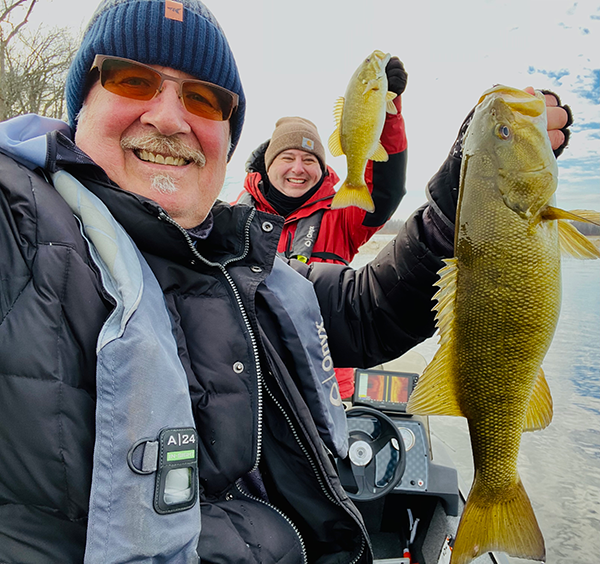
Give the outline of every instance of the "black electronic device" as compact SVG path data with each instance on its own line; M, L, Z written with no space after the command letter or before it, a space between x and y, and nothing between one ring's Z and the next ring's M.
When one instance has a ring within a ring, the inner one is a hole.
M360 405L369 406L384 411L399 413L405 413L409 397L418 381L419 375L415 373L389 371L373 369L355 369L355 389L353 399L353 405Z

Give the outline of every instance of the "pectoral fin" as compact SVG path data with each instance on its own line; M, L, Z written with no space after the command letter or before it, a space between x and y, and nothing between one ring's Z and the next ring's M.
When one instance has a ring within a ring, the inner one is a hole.
M445 261L447 265L439 271L440 279L437 284L440 289L434 297L438 300L434 309L437 311L436 317L440 335L440 347L431 362L426 368L410 398L407 407L407 412L422 415L464 416L457 400L453 376L455 372L453 366L455 357L454 332L455 313L454 308L457 273L457 259L449 259Z
M559 220L558 224L559 242L561 253L579 259L595 259L600 258L600 250L586 236L581 233L570 223L564 220Z
M547 382L545 378L543 370L540 368L534 387L527 413L523 431L533 431L546 428L551 422L553 415L553 405L551 393Z
M374 90L379 90L380 88L380 81L376 79L371 79L367 83L363 92L363 95L366 95L369 91Z
M379 162L384 162L388 161L389 157L387 152L381 143L379 143L377 148L373 154L369 158L374 161Z
M592 210L577 210L567 211L549 205L542 213L542 220L557 220L560 246L562 254L579 259L595 259L600 258L600 251L597 246L571 224L567 220L589 223L600 226L600 212Z
M561 219L578 221L582 222L591 223L600 226L600 212L592 210L576 210L568 211L548 205L541 215L544 220L557 220Z
M397 96L397 94L393 92L389 91L388 91L386 95L386 112L392 114L397 114L398 112L396 107L393 101Z

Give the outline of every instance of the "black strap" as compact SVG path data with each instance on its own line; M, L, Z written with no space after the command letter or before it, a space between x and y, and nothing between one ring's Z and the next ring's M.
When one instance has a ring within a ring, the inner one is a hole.
M293 241L291 243L291 248L288 244L285 254L287 258L295 258L303 262L307 263L311 257L313 247L318 235L323 215L325 210L321 209L307 217L303 218L298 221Z
M239 198L236 203L237 204L241 204L256 207L256 201L252 195L248 192L246 190Z
M333 260L341 262L346 265L350 264L343 257L331 252L321 252L313 253L312 250L316 241L325 209L321 209L307 217L301 219L297 222L297 226L294 237L289 239L284 253L280 253L287 258L294 258L302 262L306 263L313 257L325 260ZM249 192L246 192L238 199L237 204L256 206L256 201Z
M334 253L330 252L314 252L316 253L312 253L312 257L315 258L319 258L325 260L335 260L339 261L348 266L349 262L342 257Z

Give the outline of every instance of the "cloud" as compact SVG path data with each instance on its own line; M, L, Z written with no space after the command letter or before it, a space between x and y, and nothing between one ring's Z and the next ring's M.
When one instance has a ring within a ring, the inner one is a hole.
M462 122L483 91L495 83L554 90L571 109L574 119L570 144L559 160L561 197L583 200L600 191L600 132L597 126L600 100L600 6L597 0L458 0L424 0L410 4L396 0L305 0L300 4L279 0L204 0L223 27L234 51L248 100L247 118L240 143L228 168L227 185L234 198L242 188L245 160L255 147L269 137L278 118L287 115L303 115L316 123L322 138L327 140L334 127L332 111L335 100L343 94L350 77L362 58L377 48L401 57L409 73L408 88L402 99L409 141L408 194L398 212L405 218L425 199L424 186L444 160ZM94 12L96 1L54 0L37 4L33 14L50 25L71 25L77 29ZM327 159L341 177L345 176L345 157Z

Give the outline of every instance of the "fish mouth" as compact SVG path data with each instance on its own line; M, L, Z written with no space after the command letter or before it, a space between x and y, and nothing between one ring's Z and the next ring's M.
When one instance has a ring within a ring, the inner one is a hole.
M544 114L546 110L544 96L540 93L532 95L522 90L502 85L497 85L483 93L478 102L479 105L485 100L491 98L500 100L506 104L511 111L527 116L534 117L538 117Z
M385 73L385 69L391 57L391 53L385 53L376 49L370 56L367 61L371 63L376 69L377 78L381 78Z

